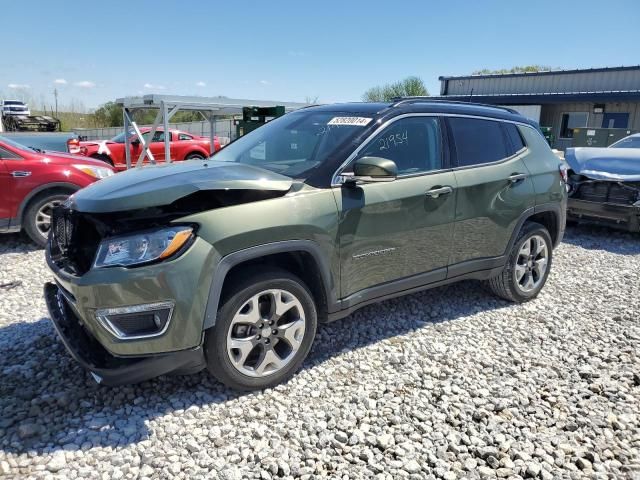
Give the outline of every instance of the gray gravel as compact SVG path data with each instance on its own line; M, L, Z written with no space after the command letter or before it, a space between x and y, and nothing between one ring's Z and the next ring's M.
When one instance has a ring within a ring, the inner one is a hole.
M589 227L571 227L556 254L549 282L537 300L517 307L494 298L475 282L467 282L367 307L347 319L321 328L313 350L302 371L287 384L260 393L240 395L229 391L203 373L186 377L165 377L134 386L110 389L96 386L66 353L49 324L40 288L49 277L41 251L31 247L21 235L0 236L0 283L23 282L11 289L0 288L0 477L67 478L372 478L640 478L640 237Z

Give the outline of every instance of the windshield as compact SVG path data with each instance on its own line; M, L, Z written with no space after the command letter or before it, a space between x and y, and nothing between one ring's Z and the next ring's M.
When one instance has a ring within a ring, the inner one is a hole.
M308 177L311 170L322 164L341 146L371 122L372 118L355 117L333 112L319 112L310 110L290 113L272 121L240 138L215 154L212 158L217 161L235 162L252 165L294 178L302 179Z
M110 140L111 142L118 143L125 143L125 133L123 130L123 132L117 135ZM131 130L129 134L130 139L134 139L132 138L135 137L135 131Z
M2 142L16 149L24 151L31 152L35 151L35 149L33 149L24 145L9 139L9 138L2 136L0 136L0 142Z
M609 146L609 148L640 148L640 136L636 137L627 137Z

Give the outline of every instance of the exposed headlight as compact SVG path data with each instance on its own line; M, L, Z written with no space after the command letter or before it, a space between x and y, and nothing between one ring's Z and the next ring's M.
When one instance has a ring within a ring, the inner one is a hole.
M168 258L182 248L192 236L193 228L186 226L175 226L152 231L142 232L130 235L114 237L105 240L100 244L94 265L96 267L123 266L130 266Z
M112 169L105 167L100 167L89 165L85 165L79 164L81 165L73 165L73 167L95 178L101 179L110 176L114 173Z

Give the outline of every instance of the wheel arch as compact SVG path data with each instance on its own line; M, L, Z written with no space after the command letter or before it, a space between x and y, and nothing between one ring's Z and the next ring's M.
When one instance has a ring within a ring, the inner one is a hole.
M63 182L56 182L42 185L33 190L24 198L19 207L16 217L23 225L24 221L24 214L32 200L44 193L48 191L66 191L70 194L80 190L80 186L71 183Z
M336 310L338 304L335 284L331 271L328 260L320 248L315 242L308 240L292 240L267 244L238 251L223 257L214 274L207 303L203 330L215 325L219 306L225 294L233 284L234 279L249 269L253 269L268 266L286 270L296 275L305 283L312 293L318 309L319 319L324 319L328 311Z
M524 224L529 221L539 223L544 226L548 230L551 237L554 248L558 246L564 236L566 217L566 206L562 203L551 203L540 205L527 209L520 218L513 231L509 242L505 251L505 256L510 252Z
M206 159L210 156L206 151L204 148L199 148L193 147L192 149L188 150L183 159L187 159L190 155L195 154L200 155L204 158Z

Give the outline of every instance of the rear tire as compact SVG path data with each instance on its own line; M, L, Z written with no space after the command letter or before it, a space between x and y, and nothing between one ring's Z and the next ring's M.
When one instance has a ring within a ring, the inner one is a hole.
M205 156L199 153L191 153L185 157L185 160L204 160L205 158Z
M221 382L233 389L240 390L258 390L274 386L288 379L297 371L310 350L317 329L317 310L311 294L306 286L299 278L284 270L272 269L264 272L246 277L233 285L219 309L215 326L206 331L204 345L205 356L208 370Z
M544 286L548 277L552 262L552 248L553 244L549 233L545 227L535 222L525 222L512 248L502 272L496 277L486 280L486 284L494 294L506 300L517 303L523 303L536 297Z
M53 207L62 203L67 199L70 193L59 191L51 191L40 194L31 200L25 211L23 218L24 229L33 242L40 247L44 247L47 242L51 224L51 215Z

